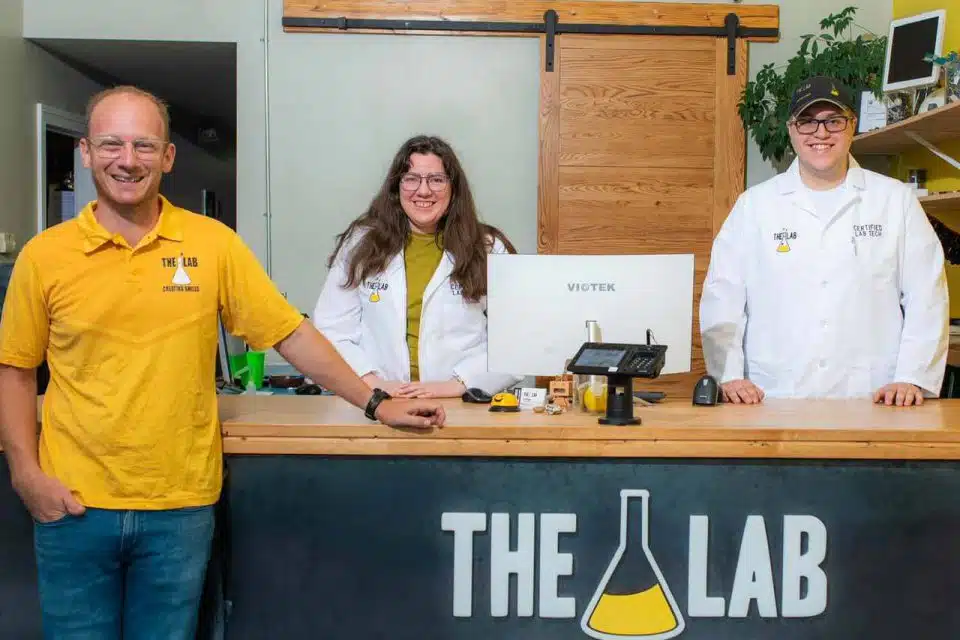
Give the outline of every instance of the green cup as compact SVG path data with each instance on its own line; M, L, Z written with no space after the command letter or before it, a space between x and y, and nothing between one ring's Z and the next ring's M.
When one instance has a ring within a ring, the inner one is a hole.
M234 355L230 358L235 378L239 378L241 386L246 388L251 380L257 390L263 388L265 360L265 352L251 351L245 352L247 353Z

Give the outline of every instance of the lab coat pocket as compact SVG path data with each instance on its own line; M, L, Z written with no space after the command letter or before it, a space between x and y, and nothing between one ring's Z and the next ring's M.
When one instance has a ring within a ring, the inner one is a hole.
M874 288L881 288L890 287L892 283L897 282L898 272L898 265L896 245L891 243L883 242L881 238L860 238L860 244L865 250L863 268L867 277Z

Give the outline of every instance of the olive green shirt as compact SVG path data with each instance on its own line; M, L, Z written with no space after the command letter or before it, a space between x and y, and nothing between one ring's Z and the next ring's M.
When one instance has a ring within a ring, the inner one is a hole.
M420 324L424 293L427 285L438 267L443 256L442 237L415 233L411 233L405 248L404 256L407 294L407 344L410 356L410 373L412 381L419 381L419 364L418 353Z

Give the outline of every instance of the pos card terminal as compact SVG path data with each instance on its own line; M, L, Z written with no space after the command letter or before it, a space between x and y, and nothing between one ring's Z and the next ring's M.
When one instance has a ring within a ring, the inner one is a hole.
M641 420L633 415L633 400L632 381L633 377L650 378L657 378L665 363L666 345L649 345L587 342L583 344L566 368L572 373L607 377L607 406L606 415L598 419L600 424L617 425L639 424Z

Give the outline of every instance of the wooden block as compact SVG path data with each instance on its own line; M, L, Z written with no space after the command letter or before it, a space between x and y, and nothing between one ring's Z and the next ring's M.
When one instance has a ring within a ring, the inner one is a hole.
M557 381L555 380L550 382L549 393L555 397L571 397L573 394L573 381Z

